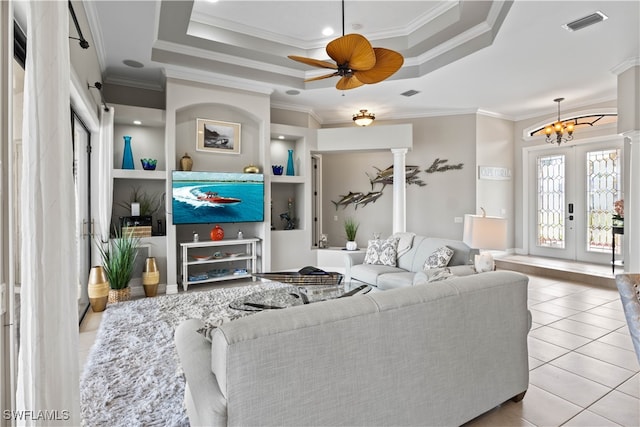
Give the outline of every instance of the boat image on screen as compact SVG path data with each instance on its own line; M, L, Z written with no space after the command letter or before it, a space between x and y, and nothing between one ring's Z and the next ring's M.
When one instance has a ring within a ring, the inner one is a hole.
M181 171L172 171L172 194L173 224L223 223L240 222L260 222L264 220L264 175L257 174Z

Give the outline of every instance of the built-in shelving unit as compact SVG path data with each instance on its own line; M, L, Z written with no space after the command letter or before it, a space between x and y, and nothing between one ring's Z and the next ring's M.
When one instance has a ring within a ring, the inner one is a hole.
M155 257L160 271L160 280L163 287L167 280L167 245L166 234L165 184L167 177L167 163L165 159L165 111L157 109L115 104L114 109L113 150L113 164L111 174L113 181L113 192L112 225L119 226L119 217L132 215L121 205L130 202L131 193L135 189L148 196L155 197L160 206L157 212L153 214L153 236L141 239L141 248L146 248L146 254ZM123 135L131 136L131 142L135 169L122 169L123 143ZM157 160L156 170L144 170L140 161L143 157ZM134 124L136 120L141 124ZM140 278L134 278L133 282Z

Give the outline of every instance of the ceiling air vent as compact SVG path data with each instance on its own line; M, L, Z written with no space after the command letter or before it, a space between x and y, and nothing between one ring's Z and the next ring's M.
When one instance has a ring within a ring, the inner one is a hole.
M609 18L605 14L599 11L594 12L594 13L573 21L562 26L565 29L569 31L576 31L584 28L591 25L604 21Z
M415 90L409 90L402 93L400 94L403 96L410 97L419 93L420 93L419 91Z

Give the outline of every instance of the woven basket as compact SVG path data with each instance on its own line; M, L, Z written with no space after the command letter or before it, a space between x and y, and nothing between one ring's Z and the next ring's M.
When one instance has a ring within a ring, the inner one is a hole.
M121 302L130 300L131 296L131 291L130 287L127 287L123 289L109 289L109 295L108 304Z

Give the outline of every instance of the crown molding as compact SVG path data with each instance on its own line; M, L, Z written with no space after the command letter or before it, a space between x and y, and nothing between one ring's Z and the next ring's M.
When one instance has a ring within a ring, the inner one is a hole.
M271 85L264 84L260 84L253 80L247 80L211 72L197 70L190 68L166 64L165 69L166 77L171 78L219 86L232 89L236 89L260 94L271 95L274 91Z
M630 58L624 61L620 64L611 69L611 72L616 75L619 75L631 68L636 66L640 66L640 57L636 57L634 58Z
M106 53L104 49L104 41L103 34L95 4L97 3L89 0L82 3L84 8L90 29L93 43L93 48L95 49L100 69L101 70L106 70Z
M322 118L317 114L313 108L293 104L289 104L277 102L271 102L271 108L281 109L289 111L293 111L308 114L315 120L321 124L324 124Z

